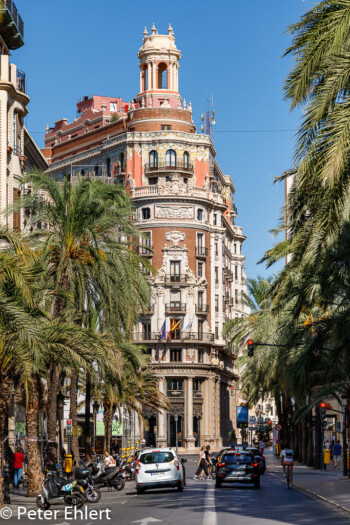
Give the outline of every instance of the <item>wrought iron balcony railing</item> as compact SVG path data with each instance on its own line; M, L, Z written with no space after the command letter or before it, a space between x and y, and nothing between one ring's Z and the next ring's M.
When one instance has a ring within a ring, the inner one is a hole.
M194 168L193 169L193 164L188 163L180 161L177 161L175 165L169 165L168 163L164 162L158 162L158 163L154 165L148 164L150 163L145 164L145 172L151 172L174 171L182 171L190 173L192 173Z
M208 248L200 246L197 246L196 249L196 257L202 257L206 258L208 255Z
M166 313L177 313L181 312L182 313L186 312L186 304L184 303L178 303L176 304L167 304L165 305L165 309Z
M205 314L209 313L209 305L204 305L205 304L201 305L195 305L195 312L198 314Z

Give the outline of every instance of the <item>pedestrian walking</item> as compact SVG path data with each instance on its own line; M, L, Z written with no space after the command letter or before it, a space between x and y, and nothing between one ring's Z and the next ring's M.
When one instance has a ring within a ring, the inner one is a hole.
M341 463L342 447L340 443L340 440L337 440L333 447L333 463L335 468L340 467Z
M21 482L23 470L24 454L23 454L20 446L18 446L16 452L13 457L14 475L14 488L18 488L20 482Z
M207 445L204 452L205 454L205 459L207 463L208 467L209 474L212 479L214 479L212 471L212 462L210 456L210 445Z
M198 467L193 478L194 479L198 479L198 475L200 475L202 471L203 470L206 476L206 479L210 479L209 476L208 467L207 463L205 459L205 447L203 446L202 445L198 463Z
M264 456L265 443L262 439L259 443L259 447L261 455Z

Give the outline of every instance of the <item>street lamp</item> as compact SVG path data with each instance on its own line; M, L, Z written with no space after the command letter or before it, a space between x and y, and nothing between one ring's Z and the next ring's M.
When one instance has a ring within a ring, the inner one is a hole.
M98 401L94 401L93 405L94 423L94 451L96 456L96 425L97 415L99 408L100 404L96 402Z
M176 413L174 416L175 426L175 430L176 446L176 456L178 453L178 435L177 437L178 431L177 433L178 427L178 416Z
M57 404L59 419L59 454L60 462L59 469L62 476L62 469L63 461L64 459L62 455L63 447L64 442L62 436L62 422L64 415L64 405L65 397L62 393L61 391L60 391L57 396Z

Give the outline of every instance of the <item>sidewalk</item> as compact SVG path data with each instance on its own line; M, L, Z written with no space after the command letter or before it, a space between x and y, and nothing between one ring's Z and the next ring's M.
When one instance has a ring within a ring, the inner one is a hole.
M334 469L333 465L327 465L327 471L322 471L296 463L295 462L293 470L293 487L300 490L308 493L321 499L350 513L350 500L349 496L350 490L350 480L342 475L342 467L338 469ZM273 475L278 477L282 480L283 473L280 461L272 452L272 448L268 448L265 453L267 466L267 471Z

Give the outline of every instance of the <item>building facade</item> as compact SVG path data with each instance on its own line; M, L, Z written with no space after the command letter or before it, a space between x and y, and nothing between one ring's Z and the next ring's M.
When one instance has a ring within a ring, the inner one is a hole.
M64 118L47 131L44 152L50 164L49 172L59 180L68 175L73 183L79 175L99 177L111 183L123 183L135 203L135 220L141 232L140 253L150 259L158 273L150 277L153 293L148 309L141 314L133 336L134 342L147 348L152 358L151 366L159 378L159 389L171 400L170 412L144 413L149 422L144 433L147 444L176 445L192 448L206 442L216 448L229 440L229 431L235 427L235 402L231 393L238 378L233 355L228 354L222 332L225 321L246 312L241 295L245 290L244 256L241 248L245 239L241 227L236 225L237 210L234 203L235 190L231 177L223 174L215 157L216 153L210 136L197 133L192 116L192 105L184 100L179 93L179 63L181 55L175 44L175 37L170 25L166 35L160 35L153 25L150 35L145 28L142 47L139 51L140 91L130 102L103 97L86 98L78 103L79 117L69 125ZM110 106L118 100L119 105Z
M26 92L26 80L25 73L19 70L16 65L10 62L11 52L24 45L24 25L15 5L12 0L0 0L0 7L0 225L19 230L23 228L23 217L21 213L17 212L7 216L2 213L20 197L20 190L21 179L27 168L27 160L31 159L30 166L46 170L47 162L24 126L24 118L28 112L27 106L30 100Z

